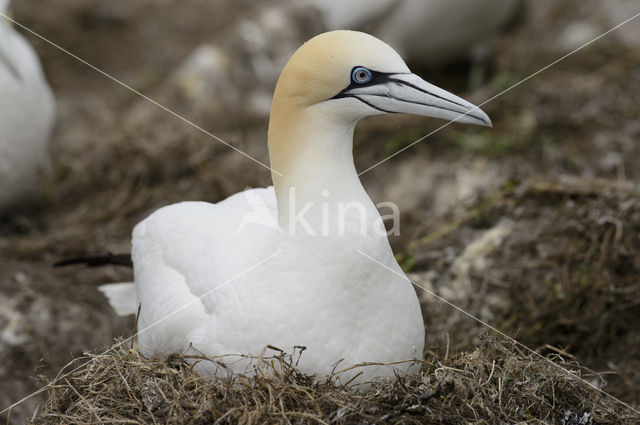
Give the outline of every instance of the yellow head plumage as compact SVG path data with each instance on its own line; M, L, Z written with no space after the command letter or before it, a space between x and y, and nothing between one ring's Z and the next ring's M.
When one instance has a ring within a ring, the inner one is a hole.
M486 114L472 104L425 81L411 72L397 52L387 44L368 34L354 31L334 31L318 35L301 46L288 61L277 83L272 105L268 140L274 182L280 200L288 187L297 187L311 180L321 180L344 173L339 169L355 174L351 153L353 128L358 120L369 115L400 112L455 120L462 123L490 125L490 121Z
M368 34L356 31L340 30L321 34L304 43L294 54L290 59L283 70L276 86L274 97L274 107L281 107L285 101L288 106L297 108L309 106L331 98L349 85L351 70L356 66L363 66L380 72L391 73L409 72L408 68L397 52L387 44Z

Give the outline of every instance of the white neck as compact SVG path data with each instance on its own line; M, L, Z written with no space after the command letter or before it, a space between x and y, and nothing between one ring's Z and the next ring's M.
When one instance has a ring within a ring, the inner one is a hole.
M353 133L357 120L346 117L337 112L335 107L327 103L320 103L293 113L279 114L277 109L272 112L269 131L269 145L273 178L278 208L278 221L281 228L290 231L300 213L304 212L304 219L313 229L316 234L335 233L339 226L336 220L345 218L339 216L339 209L352 207L349 212L355 213L355 203L360 204L366 212L366 221L370 222L379 216L376 209L359 181L353 160Z

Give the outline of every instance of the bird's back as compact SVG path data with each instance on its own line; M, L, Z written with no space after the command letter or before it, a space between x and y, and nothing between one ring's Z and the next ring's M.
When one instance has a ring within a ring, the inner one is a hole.
M136 227L133 240L133 257L138 298L142 305L139 329L144 331L139 337L140 348L152 352L184 352L191 345L200 352L210 355L237 353L256 355L269 343L290 352L300 345L308 347L300 360L300 368L310 373L330 374L334 362L343 359L344 366L363 361L391 361L422 356L424 332L420 310L416 295L408 281L382 267L372 267L368 260L355 251L353 237L348 244L333 238L284 235L276 226L275 197L271 188L239 193L218 204L199 203L181 203L160 209ZM361 241L362 248L398 267L384 237L379 247L368 238ZM393 374L391 370L370 369L365 377ZM234 363L234 371L243 372L252 364L248 361ZM199 366L204 373L212 373L216 365L203 363Z

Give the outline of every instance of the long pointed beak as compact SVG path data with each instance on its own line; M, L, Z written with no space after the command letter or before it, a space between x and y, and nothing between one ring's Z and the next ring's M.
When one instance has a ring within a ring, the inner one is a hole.
M481 109L467 101L427 82L415 74L409 73L387 74L375 84L359 86L353 86L341 93L341 97L354 97L374 108L384 112L390 112L405 113L433 117L464 123L480 125L492 127L491 119Z

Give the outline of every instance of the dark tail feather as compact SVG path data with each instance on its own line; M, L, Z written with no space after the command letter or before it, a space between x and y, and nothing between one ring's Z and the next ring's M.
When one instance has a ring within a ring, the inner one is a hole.
M53 264L54 267L61 267L75 265L85 265L90 268L108 265L114 265L128 267L133 267L132 259L130 254L113 254L109 253L105 255L99 256L80 257L64 259Z

